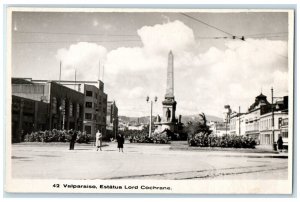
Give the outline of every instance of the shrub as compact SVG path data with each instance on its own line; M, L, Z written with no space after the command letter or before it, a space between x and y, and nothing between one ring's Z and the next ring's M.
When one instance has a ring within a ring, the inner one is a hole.
M24 140L26 142L70 142L72 133L75 132L77 132L77 138L76 142L79 143L89 143L91 139L91 136L84 133L82 133L79 131L70 131L53 129L51 132L51 130L39 131L30 133L25 135Z
M170 137L168 137L166 133L154 133L152 137L154 143L164 144L168 144L170 139Z
M153 133L151 137L150 138L148 134L141 134L133 136L132 135L129 139L132 144L132 142L137 143L151 143L162 144L166 144L170 143L170 137L168 137L166 133Z
M199 133L195 135L190 139L189 140L189 144L190 146L209 147L214 147L233 148L255 148L256 144L256 142L254 138L243 136L229 135L221 136L223 137L213 136L209 136Z

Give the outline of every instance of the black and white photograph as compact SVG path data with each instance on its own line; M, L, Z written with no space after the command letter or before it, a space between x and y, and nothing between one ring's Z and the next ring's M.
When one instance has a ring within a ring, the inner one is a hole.
M5 187L7 192L88 193L109 193L224 194L292 194L293 157L294 43L294 10L290 9L141 9L83 8L26 8L10 7L7 11L7 63L6 138L6 180Z

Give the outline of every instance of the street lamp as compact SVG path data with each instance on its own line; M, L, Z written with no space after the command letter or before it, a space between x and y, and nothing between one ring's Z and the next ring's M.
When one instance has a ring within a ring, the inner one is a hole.
M150 138L151 134L152 129L151 131L152 125L152 114L153 100L151 100L150 103L150 118L149 123L150 121L149 128L149 136ZM149 101L149 96L147 96L146 98L147 104ZM154 97L154 102L158 101L157 100L157 96Z

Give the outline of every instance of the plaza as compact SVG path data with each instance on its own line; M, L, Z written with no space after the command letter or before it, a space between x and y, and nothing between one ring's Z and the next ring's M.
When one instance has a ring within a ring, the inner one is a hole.
M12 145L12 177L16 179L57 179L90 180L103 179L107 180L118 179L138 179L161 180L188 180L241 179L253 180L257 179L288 180L288 159L286 154L271 153L259 152L261 153L253 152L218 151L192 150L184 150L170 149L175 144L156 145L158 144L147 144L125 143L124 148L124 153L118 151L116 142L110 142L104 144L102 151L96 151L96 148L91 144L75 144L75 150L69 150L69 143L21 143Z

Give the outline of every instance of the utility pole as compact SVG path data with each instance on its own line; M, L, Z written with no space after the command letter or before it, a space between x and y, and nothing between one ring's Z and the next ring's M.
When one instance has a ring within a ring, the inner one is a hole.
M276 150L275 141L274 126L274 113L273 98L274 100L273 91L273 86L271 89L271 103L272 117L272 139L273 143L272 141L273 147L273 149Z

